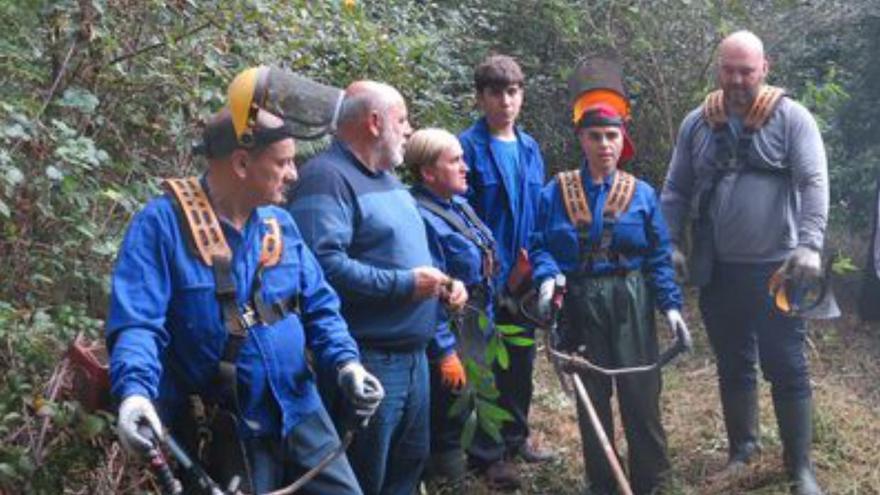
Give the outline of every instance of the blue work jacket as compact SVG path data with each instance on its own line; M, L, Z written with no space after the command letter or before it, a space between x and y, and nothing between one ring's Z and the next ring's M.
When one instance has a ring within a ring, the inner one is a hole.
M217 399L214 378L228 336L215 293L215 280L212 269L192 254L171 198L164 195L149 202L132 220L120 249L113 274L109 315L106 325L112 392L119 399L138 394L154 399L165 422L180 412L185 395L198 392L208 399ZM221 220L222 229L233 255L231 272L240 306L251 300L267 217L279 221L284 249L279 263L263 270L260 291L268 304L300 294L302 316L291 313L269 326L259 323L251 327L237 357L240 434L244 437L287 435L302 419L322 406L306 358L306 346L313 351L318 366L328 370L360 357L340 313L337 295L326 282L318 263L302 241L298 229L287 212L274 206L256 208L241 231Z
M682 307L682 294L674 278L674 270L671 260L672 250L668 230L660 210L657 195L653 188L642 180L636 180L636 188L628 209L620 215L612 229L611 252L624 255L618 259L600 260L593 264L583 264L581 258L582 248L579 244L578 232L568 217L558 179L554 177L542 191L537 224L530 241L530 256L533 266L533 278L536 284L561 272L569 276L600 276L632 270L642 270L655 292L657 305L662 310ZM613 182L615 172L598 184L593 183L585 164L581 170L581 176L593 220L586 241L592 244L600 242L603 225L602 212Z
M493 302L493 280L483 275L483 251L473 242L450 225L445 219L420 204L419 211L424 221L430 250L435 266L448 275L459 280L472 291L476 288L483 289L485 296L485 306L473 309L473 301L469 301L467 311L479 310L485 314L491 328L494 319ZM449 328L449 314L441 305L438 320L438 330L428 349L429 355L432 359L445 356L453 351L456 343L454 335ZM462 211L460 206L467 200L456 195L450 200L443 199L418 184L412 190L427 197L433 202L457 217L478 236L483 237L479 229L471 224L468 218ZM487 243L492 244L493 239L484 239Z
M515 261L519 250L528 248L529 237L534 226L542 187L544 182L544 164L539 145L531 136L517 128L516 133L520 159L520 172L524 180L517 184L513 184L511 178L504 172L494 156L490 146L491 137L486 119L482 118L459 136L465 160L469 168L467 199L478 215L491 230L496 240L499 268L495 281L496 289L502 288ZM508 190L514 187L519 188L521 211L514 211Z

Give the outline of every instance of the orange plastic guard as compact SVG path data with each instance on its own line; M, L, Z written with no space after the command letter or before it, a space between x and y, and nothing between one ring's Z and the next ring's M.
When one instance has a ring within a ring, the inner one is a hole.
M526 250L521 248L517 255L517 259L509 274L506 284L510 294L518 295L528 289L531 283L532 273L532 267Z
M80 332L68 348L65 357L69 360L72 377L70 384L70 394L72 398L78 401L89 411L93 411L101 409L108 410L111 402L109 372L109 356L103 341L89 341Z
M277 264L280 260L283 249L283 244L279 222L276 218L266 218L264 221L267 231L263 238L261 249L260 261L260 265L264 267L271 267Z

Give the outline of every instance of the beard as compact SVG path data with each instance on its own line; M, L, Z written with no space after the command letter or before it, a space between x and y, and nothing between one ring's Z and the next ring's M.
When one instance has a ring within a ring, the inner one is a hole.
M746 109L749 108L757 97L761 85L756 85L754 86L738 86L725 89L725 97L733 106Z
M405 141L402 137L396 136L392 130L390 125L385 125L382 129L380 134L381 152L382 164L387 163L389 169L395 168L402 164L404 160L404 145Z

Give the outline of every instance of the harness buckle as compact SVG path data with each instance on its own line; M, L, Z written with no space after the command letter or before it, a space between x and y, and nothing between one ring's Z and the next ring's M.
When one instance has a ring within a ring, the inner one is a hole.
M256 325L260 321L256 311L251 304L245 304L240 312L240 316L239 318L242 325L245 329L249 329Z

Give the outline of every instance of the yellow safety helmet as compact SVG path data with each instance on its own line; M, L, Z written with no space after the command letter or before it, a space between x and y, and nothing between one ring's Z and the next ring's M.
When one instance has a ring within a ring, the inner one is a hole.
M259 66L246 69L238 74L229 85L227 89L227 105L230 111L236 138L240 144L247 145L253 141L252 131L255 124L257 111L264 106L267 94L266 80L269 72L269 66Z

